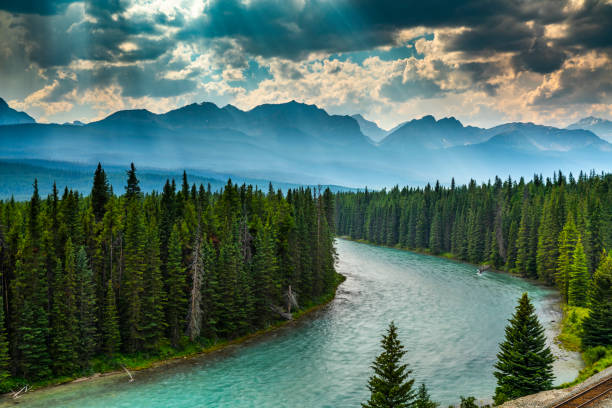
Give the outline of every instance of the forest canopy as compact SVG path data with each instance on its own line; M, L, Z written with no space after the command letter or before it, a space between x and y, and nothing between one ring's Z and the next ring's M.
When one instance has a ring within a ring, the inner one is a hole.
M231 179L222 190L213 193L210 187L190 185L186 173L178 188L174 180L168 180L161 191L145 194L141 191L135 167L129 169L124 194L118 195L113 191L100 164L95 173L91 193L87 195L65 188L61 193L55 185L49 197L41 197L35 180L31 200L24 202L0 201L0 268L2 283L0 317L0 379L6 392L15 384L91 372L91 361L95 356L152 355L168 348L179 349L194 343L202 344L238 337L265 327L287 315L289 297L293 306L306 307L333 293L338 282L334 266L335 256L333 244L334 212L332 192L303 188L290 190L285 194L270 187L267 194L253 186L232 184Z

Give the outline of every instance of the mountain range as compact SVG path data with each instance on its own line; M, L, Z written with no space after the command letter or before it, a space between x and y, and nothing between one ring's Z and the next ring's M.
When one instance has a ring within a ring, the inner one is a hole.
M85 124L42 124L13 119L13 123L0 126L0 159L16 161L34 160L57 161L91 165L100 161L106 166L125 166L132 161L139 166L161 169L189 169L231 174L255 179L304 184L336 184L355 187L369 186L376 188L398 184L421 184L438 179L447 184L453 176L460 183L473 178L482 182L496 175L531 176L535 173L550 175L558 169L568 172L612 170L612 146L591 131L580 129L562 129L530 123L508 123L488 129L464 125L453 117L436 120L432 115L408 121L388 132L360 116L331 115L316 106L291 101L287 103L261 105L245 112L229 104L221 108L210 102L189 105L158 115L146 110L125 110L116 112L101 120ZM10 123L15 111L6 106L0 113L0 123Z

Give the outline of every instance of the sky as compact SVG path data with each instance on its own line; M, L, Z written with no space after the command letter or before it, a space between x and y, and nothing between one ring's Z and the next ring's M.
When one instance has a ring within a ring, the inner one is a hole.
M26 111L40 122L93 121L121 109L146 108L158 114L190 103L208 101L221 105L232 104L244 110L263 103L280 103L294 100L315 105L335 114L362 114L387 129L403 121L431 114L437 117L454 116L466 124L490 126L509 121L529 121L563 127L587 115L612 119L612 0L243 0L0 0L0 95L11 107Z

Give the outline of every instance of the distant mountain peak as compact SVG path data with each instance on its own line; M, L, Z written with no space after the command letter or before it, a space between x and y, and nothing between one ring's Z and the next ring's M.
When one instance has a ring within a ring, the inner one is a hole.
M410 122L424 122L435 123L436 121L435 117L432 115L426 115L419 119L415 119Z
M360 128L361 132L375 142L379 142L383 140L389 133L387 130L380 128L376 122L367 120L362 114L358 113L350 116L356 120Z
M568 126L567 129L583 129L592 131L600 137L607 140L607 141L612 142L612 121L606 119L590 116L581 119L578 121Z
M226 104L222 109L227 111L234 112L242 112L242 110L241 110L235 106L231 104Z
M600 118L592 116L591 116L586 117L581 119L577 122L574 124L583 125L595 125L607 122L610 122L606 120L601 118Z
M148 110L146 109L133 109L131 110L121 110L114 113L110 115L103 119L103 121L112 120L122 120L126 119L131 120L148 120L153 119L156 115Z
M5 109L9 107L8 105L3 98L0 97L0 109Z

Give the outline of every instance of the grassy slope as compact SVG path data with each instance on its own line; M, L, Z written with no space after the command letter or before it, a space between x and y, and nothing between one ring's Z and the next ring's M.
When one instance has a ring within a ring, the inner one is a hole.
M574 351L581 351L585 366L574 381L560 385L560 388L566 388L577 384L598 373L608 367L612 365L612 347L599 347L583 350L581 342L581 330L582 321L588 316L589 310L585 308L565 305L564 308L564 315L561 326L561 332L557 338L566 349Z

